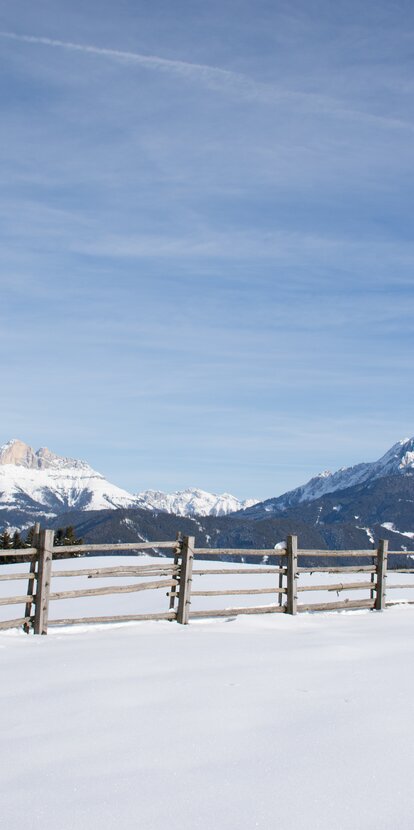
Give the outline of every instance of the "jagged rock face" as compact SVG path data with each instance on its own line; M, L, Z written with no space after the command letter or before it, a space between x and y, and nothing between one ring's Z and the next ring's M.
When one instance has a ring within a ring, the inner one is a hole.
M41 448L36 451L26 443L18 439L13 439L0 447L0 465L12 465L34 470L59 469L63 469L67 468L76 469L90 470L89 465L82 461L59 456L45 447Z
M34 469L38 468L38 460L35 451L28 445L18 439L15 439L0 447L0 465L6 465L10 464L14 465Z

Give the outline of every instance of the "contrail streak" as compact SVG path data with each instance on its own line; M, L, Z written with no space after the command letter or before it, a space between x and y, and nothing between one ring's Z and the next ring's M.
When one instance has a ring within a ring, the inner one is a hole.
M43 37L24 35L6 31L0 31L0 37L27 43L43 45L108 57L115 60L142 65L148 68L177 72L184 75L190 75L204 76L206 80L220 80L229 82L249 82L247 76L213 66L177 60L163 58L152 55L146 55L139 53L98 47L91 45L81 44Z
M178 74L189 79L200 80L207 86L229 92L242 99L269 105L287 103L297 110L305 110L334 118L363 123L388 129L402 129L413 132L414 128L411 122L396 118L374 114L366 111L345 106L341 102L324 95L288 89L272 84L266 84L258 82L244 74L209 65L164 58L158 56L81 44L43 37L19 34L7 31L0 31L0 37L29 44L36 44L101 56L117 61L141 66L150 69Z

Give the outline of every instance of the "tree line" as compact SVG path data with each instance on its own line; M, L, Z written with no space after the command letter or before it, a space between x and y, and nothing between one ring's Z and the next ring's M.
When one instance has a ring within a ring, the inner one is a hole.
M33 542L35 530L34 525L28 529L25 537L17 530L12 534L5 528L0 535L0 549L7 550L29 548L33 546ZM75 545L79 545L83 543L81 539L77 537L73 526L68 526L63 528L59 528L55 531L54 538L54 546Z

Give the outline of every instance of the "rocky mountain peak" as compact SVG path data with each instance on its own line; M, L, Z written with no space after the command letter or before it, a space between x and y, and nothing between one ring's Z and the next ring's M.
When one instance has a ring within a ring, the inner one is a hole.
M36 451L29 445L19 439L12 439L0 447L0 465L11 465L35 470L62 469L72 468L76 469L89 470L89 465L85 462L59 456L51 451L47 447L43 447Z
M31 447L24 442L18 439L13 439L0 447L0 465L6 465L11 464L17 466L22 466L28 468L37 468L37 461L35 452L32 447Z

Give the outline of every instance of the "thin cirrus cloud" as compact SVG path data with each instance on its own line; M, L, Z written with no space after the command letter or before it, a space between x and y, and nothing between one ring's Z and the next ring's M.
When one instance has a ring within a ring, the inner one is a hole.
M244 74L207 64L203 64L151 55L97 46L89 44L82 44L39 36L22 34L8 31L0 31L0 37L18 42L80 52L150 69L182 76L189 80L198 81L208 86L263 104L290 103L312 112L318 112L325 115L353 121L357 121L390 129L414 130L414 126L411 122L401 118L387 116L347 106L339 100L325 95L285 88L272 84L261 83Z
M306 31L293 20L293 44L275 7L266 39L257 16L249 13L248 28L234 26L232 2L222 4L231 38L217 39L216 19L208 7L202 29L175 29L173 18L160 29L158 3L142 24L134 4L125 3L110 29L100 20L100 35L89 3L74 28L71 14L60 14L57 40L53 36L57 3L42 3L44 29L21 13L22 1L0 33L4 54L3 163L0 214L2 229L2 375L4 383L3 440L16 431L38 445L52 443L66 454L86 457L112 477L107 458L121 440L136 453L119 476L119 484L133 488L197 485L266 497L296 485L320 469L378 456L399 437L412 431L412 391L409 383L413 312L412 303L412 110L403 81L411 68L403 43L391 67L384 60L384 44L396 41L379 23L367 45L364 15L359 15L359 42L341 22L313 17ZM76 392L79 427L66 400ZM22 410L22 390L31 407Z
M114 60L137 64L153 69L164 70L181 74L195 76L207 79L211 78L232 81L237 80L242 81L247 79L243 75L213 66L163 58L158 56L146 55L134 52L104 48L86 44L80 44L43 37L28 35L22 35L12 32L0 31L0 37L27 43L42 45L103 56Z

